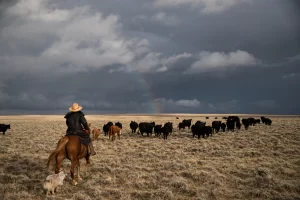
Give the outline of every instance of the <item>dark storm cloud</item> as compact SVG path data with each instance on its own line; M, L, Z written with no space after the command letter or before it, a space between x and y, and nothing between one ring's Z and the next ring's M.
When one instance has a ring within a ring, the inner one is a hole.
M224 113L281 113L297 114L300 100L300 96L296 95L300 84L300 44L299 5L294 1L265 0L261 1L228 1L218 0L218 4L213 4L207 0L180 1L164 0L147 1L125 0L121 2L109 1L77 1L22 0L11 3L1 3L0 36L0 110L65 110L74 102L81 104L88 110L96 110L106 112L153 112L155 106L163 112Z

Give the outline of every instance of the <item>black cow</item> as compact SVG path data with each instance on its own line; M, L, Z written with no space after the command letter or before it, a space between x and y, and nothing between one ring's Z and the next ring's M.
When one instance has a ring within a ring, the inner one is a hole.
M164 125L166 128L167 126L171 134L173 130L173 123L169 122L165 123Z
M0 124L0 132L4 133L2 134L5 135L5 132L8 130L6 129L11 129L11 128L10 124Z
M160 136L162 132L162 125L155 125L154 130L154 132L156 136Z
M109 129L112 125L113 127L113 122L109 121L111 122L107 122L109 123L103 125L103 131L105 136L109 135L108 134Z
M171 132L171 130L168 125L166 127L166 123L161 129L163 135L163 139L166 140L167 140L168 136Z
M196 134L198 137L199 140L202 135L203 139L205 136L209 137L207 136L212 135L212 127L210 126L206 126L202 124L198 123L197 125L195 124L196 125L192 125L191 130L192 130L193 138L194 138Z
M196 134L198 137L199 140L200 138L201 134L204 139L205 135L205 126L196 126L195 124L193 126L192 124L191 130L193 135L193 139L194 138Z
M143 133L147 133L147 136L150 136L151 133L152 135L153 129L155 126L155 122L150 122L152 123L146 122L142 122L140 123L139 124L139 130L142 136L143 136Z
M258 124L260 124L261 120L259 119L255 119L255 123Z
M206 132L207 138L210 134L212 137L213 130L211 126L205 126L206 130Z
M223 132L225 132L226 126L226 124L225 123L221 123L221 128Z
M272 124L272 120L268 118L265 119L265 124L267 125L271 125Z
M136 129L138 128L138 123L134 121L131 121L130 123L130 127L132 131L132 133L136 133Z
M182 122L186 128L186 125L190 130L192 119L185 119L183 120L182 121Z
M229 118L228 118L226 122L227 130L227 131L231 131L229 130L234 131L235 127L235 121L233 119Z
M178 125L179 130L182 129L186 128L185 127L183 123L181 121Z
M240 121L236 121L235 124L235 125L238 131L239 129L240 131L241 126L241 122Z
M263 116L261 116L261 122L265 124L265 119L267 119Z
M122 124L120 122L116 122L115 125L116 126L118 126L121 130L122 128Z
M206 117L206 119L209 119L209 117Z
M249 120L249 125L254 126L255 126L255 119L253 118L248 118Z
M226 119L229 120L233 120L235 122L240 121L240 118L237 116L230 116Z
M218 133L220 131L221 125L221 121L213 121L212 124L212 129L214 133Z
M244 126L245 130L248 130L248 128L250 124L250 120L245 118L243 120L242 118L242 123Z

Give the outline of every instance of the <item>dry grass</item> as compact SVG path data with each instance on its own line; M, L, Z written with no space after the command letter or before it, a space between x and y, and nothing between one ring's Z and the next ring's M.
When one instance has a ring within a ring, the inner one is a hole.
M176 128L174 133L165 141L161 138L142 136L130 133L129 126L130 120L143 121L154 121L158 124L170 121L177 125L182 118L211 122L213 118L207 120L202 116L180 116L180 120L172 116L99 116L91 115L86 117L88 121L92 123L92 128L97 127L102 128L103 124L109 121L120 121L123 125L121 140L111 141L101 133L100 137L94 143L97 155L91 158L91 167L86 171L85 161L81 160L83 180L76 186L72 186L69 173L70 161L66 159L63 164L65 170L68 174L63 185L58 188L55 198L49 196L49 199L80 199L84 200L93 199L188 199L220 200L225 199L239 199L243 200L252 199L295 200L300 198L300 118L294 117L270 117L273 121L273 126L259 125L251 127L247 131L243 129L234 133L220 133L206 139L192 138L189 130L179 132ZM0 146L0 199L6 200L19 199L46 199L45 193L42 189L42 182L50 172L46 168L46 160L51 151L55 149L57 141L63 136L66 128L63 116L0 116L0 123L10 123L12 129L7 131L6 136L1 135Z

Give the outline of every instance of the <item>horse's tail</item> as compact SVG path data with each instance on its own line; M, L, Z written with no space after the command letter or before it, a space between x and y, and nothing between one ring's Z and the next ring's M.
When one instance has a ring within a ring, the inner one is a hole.
M56 155L63 149L69 140L70 139L66 136L65 136L59 140L56 148L49 156L47 162L47 167L49 167L51 161L55 159Z

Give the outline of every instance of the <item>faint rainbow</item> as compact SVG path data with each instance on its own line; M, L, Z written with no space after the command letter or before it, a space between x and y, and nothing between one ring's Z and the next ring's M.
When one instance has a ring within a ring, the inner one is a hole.
M148 112L150 112L152 114L157 114L161 113L161 106L158 101L155 100L157 99L152 91L151 85L148 82L144 74L139 72L137 72L137 77L139 78L138 83L140 83L142 88L144 89L146 93L149 98L148 100L149 104Z

